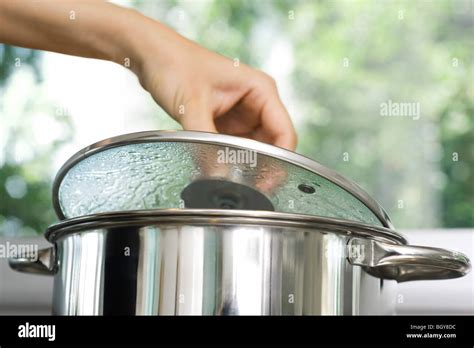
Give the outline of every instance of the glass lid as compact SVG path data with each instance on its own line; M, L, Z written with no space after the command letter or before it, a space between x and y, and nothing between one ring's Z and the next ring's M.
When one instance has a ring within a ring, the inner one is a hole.
M55 180L53 191L53 201L58 216L62 219L107 212L152 209L229 209L280 212L341 219L392 228L390 220L382 208L359 187L319 164L296 153L248 139L212 133L181 131L153 131L129 134L105 140L87 147L72 157L60 170Z

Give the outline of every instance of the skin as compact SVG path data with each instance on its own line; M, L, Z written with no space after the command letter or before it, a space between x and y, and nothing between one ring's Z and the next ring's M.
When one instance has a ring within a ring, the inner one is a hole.
M275 81L269 75L241 63L235 66L234 61L204 48L185 38L164 25L133 10L100 1L0 0L0 42L23 47L57 52L72 55L112 61L130 68L137 76L141 84L161 107L187 130L218 132L250 138L293 150L296 146L296 134L288 113L280 99Z

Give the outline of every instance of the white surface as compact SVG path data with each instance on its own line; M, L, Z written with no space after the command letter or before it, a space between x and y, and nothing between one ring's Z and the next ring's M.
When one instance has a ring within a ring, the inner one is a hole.
M397 291L397 314L409 315L424 314L474 314L474 279L472 273L462 278L450 280L432 281L422 281L408 282L399 284ZM23 274L12 271L9 267L6 259L0 259L0 315L12 314L17 315L23 315L50 314L52 298L52 277ZM474 229L441 229L437 230L422 230L402 231L412 245L426 245L459 251L465 253L472 261L474 257ZM41 236L33 240L22 240L23 243L38 242L40 247L48 245ZM0 243L5 243L4 239L0 239Z

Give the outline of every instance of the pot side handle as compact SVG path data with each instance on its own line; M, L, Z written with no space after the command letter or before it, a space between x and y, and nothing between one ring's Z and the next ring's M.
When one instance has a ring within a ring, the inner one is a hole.
M55 247L54 246L44 249L40 249L35 257L26 257L10 258L8 261L11 268L16 271L21 272L37 274L46 275L54 275L57 269L56 264L56 254Z
M353 265L358 265L363 267L365 271L372 275L380 278L397 280L395 281L400 282L418 280L429 280L448 279L461 277L465 275L470 271L471 265L469 260L464 254L457 252L439 248L421 246L401 245L386 243L369 239L357 238L352 238L348 243L348 261Z

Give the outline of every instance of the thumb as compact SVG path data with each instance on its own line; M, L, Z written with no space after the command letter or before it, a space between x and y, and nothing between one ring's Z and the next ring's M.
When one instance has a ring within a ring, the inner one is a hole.
M201 131L217 133L217 130L214 121L213 113L209 107L205 102L196 100L180 106L178 110L179 114L177 118L178 121L182 126L184 130L197 131Z

